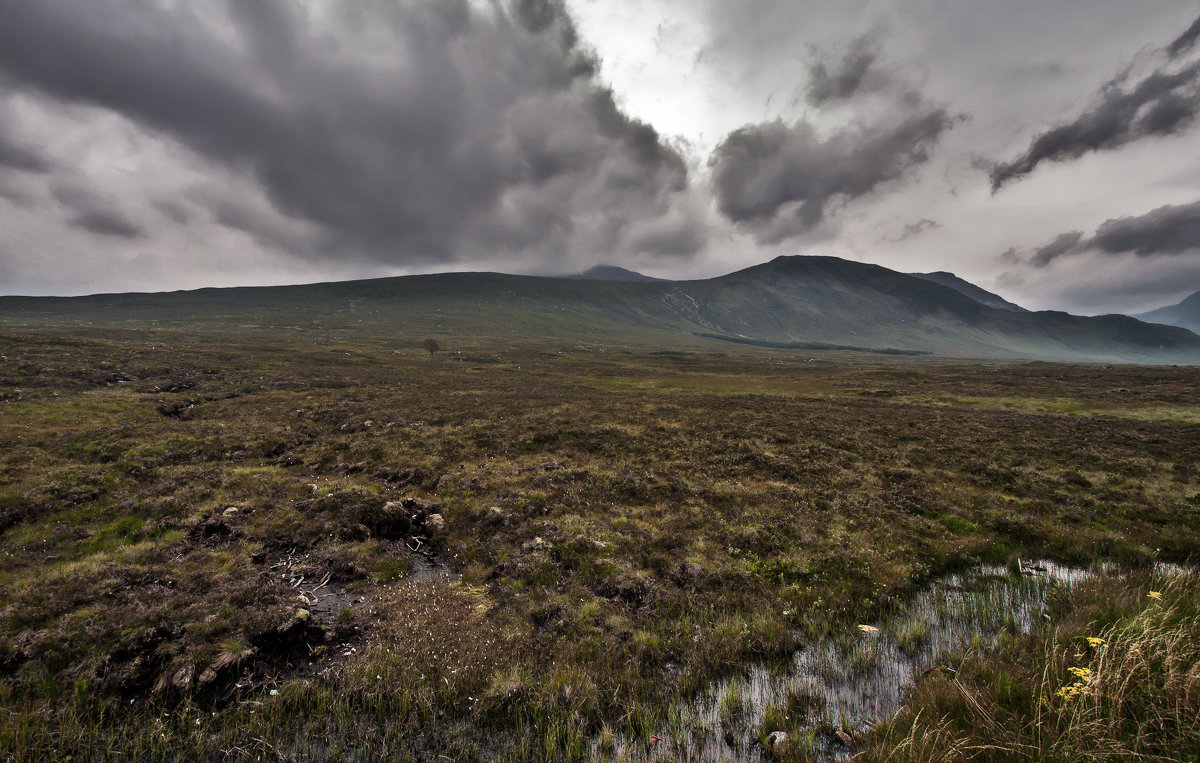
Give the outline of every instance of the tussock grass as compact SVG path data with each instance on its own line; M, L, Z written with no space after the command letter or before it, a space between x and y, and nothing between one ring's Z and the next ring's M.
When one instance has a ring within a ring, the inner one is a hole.
M855 760L921 761L1098 760L1193 761L1200 750L1200 590L1195 574L1141 572L1122 579L1098 578L1081 586L1069 601L1061 602L1052 622L1029 635L1009 639L993 652L966 655L952 671L937 672L918 683L904 711L872 732L871 743Z

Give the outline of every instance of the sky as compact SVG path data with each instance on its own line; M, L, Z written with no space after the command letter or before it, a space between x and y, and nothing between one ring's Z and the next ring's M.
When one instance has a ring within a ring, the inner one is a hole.
M740 0L175 0L0 0L0 294L66 294L291 283L462 270L554 275L608 263L667 278L708 278L789 254L831 255L906 272L950 271L1026 307L1079 313L1138 312L1177 302L1200 288L1200 6L1194 1L1056 0Z

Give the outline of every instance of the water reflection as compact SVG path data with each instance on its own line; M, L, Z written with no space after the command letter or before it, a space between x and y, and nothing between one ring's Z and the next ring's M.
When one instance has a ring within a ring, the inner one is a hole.
M1054 590L1068 590L1097 571L1044 562L1024 562L1021 575L1000 566L983 566L936 580L871 623L849 628L845 634L803 647L783 671L756 664L741 675L715 682L695 701L685 706L670 726L656 731L661 740L648 750L644 742L618 738L615 749L602 751L594 745L593 757L625 760L756 761L770 758L757 736L768 712L806 731L805 738L791 741L808 746L820 758L835 760L849 757L848 741L874 723L891 716L900 708L906 687L918 676L944 662L944 656L973 647L984 648L993 645L1002 631L1025 632L1046 613L1048 599Z

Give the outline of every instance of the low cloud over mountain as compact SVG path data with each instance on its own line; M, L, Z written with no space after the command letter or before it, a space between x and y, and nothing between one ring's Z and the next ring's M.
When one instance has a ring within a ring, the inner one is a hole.
M1042 267L1063 256L1093 251L1111 255L1132 253L1139 256L1162 255L1179 255L1200 250L1200 201L1192 204L1160 207L1140 216L1128 216L1105 221L1090 238L1078 231L1064 233L1034 251L1028 260L1033 264Z

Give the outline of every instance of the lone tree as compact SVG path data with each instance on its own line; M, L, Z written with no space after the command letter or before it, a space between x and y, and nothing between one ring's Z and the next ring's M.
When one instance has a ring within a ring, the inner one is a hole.
M432 358L440 348L440 344L435 338L427 338L423 340L423 348L429 353Z

